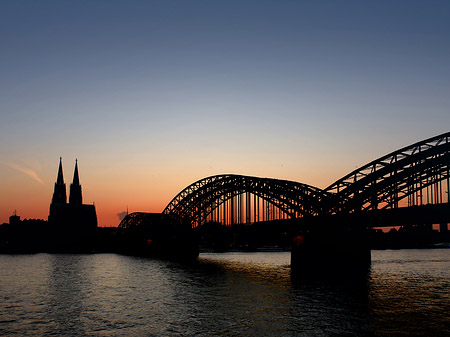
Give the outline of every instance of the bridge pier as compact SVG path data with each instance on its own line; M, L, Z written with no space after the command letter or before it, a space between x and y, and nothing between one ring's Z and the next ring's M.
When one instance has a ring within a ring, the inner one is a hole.
M291 253L291 267L294 272L310 271L326 273L329 272L336 272L342 269L349 270L365 270L371 265L371 253L368 242L366 230L348 226L345 230L337 229L338 226L321 226L321 228L303 232L293 238Z

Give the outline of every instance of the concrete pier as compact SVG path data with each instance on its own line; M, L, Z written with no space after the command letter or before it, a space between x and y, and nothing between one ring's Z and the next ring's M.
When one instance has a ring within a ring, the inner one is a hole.
M317 230L301 233L293 238L291 252L291 267L293 271L311 270L316 271L331 272L335 272L340 269L367 269L371 263L371 252L367 240L367 236L366 231L350 228L344 231L340 230L335 230L330 226L322 226L322 230Z

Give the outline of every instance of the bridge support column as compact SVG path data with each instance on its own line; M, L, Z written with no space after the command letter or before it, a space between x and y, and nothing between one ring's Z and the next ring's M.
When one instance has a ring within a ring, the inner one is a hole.
M445 223L440 223L439 227L440 233L447 233L448 231L448 223L444 222Z
M291 250L291 269L296 272L309 271L326 273L329 272L336 272L342 269L351 270L365 270L371 265L371 252L368 243L366 230L362 230L349 228L338 231L330 226L324 226L319 230L309 231L294 237Z

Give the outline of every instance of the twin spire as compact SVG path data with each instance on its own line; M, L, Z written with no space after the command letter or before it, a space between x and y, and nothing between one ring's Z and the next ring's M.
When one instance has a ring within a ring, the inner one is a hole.
M67 203L66 188L64 181L63 175L62 164L62 159L60 156L60 160L58 173L57 180L55 184L53 197L52 199L52 203ZM79 182L79 178L77 160L76 160L74 173L73 180L72 184L70 185L70 189L69 204L82 204L82 195L81 186Z

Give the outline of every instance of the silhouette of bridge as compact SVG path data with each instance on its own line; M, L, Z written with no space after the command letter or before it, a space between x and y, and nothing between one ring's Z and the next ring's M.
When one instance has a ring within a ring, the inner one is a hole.
M199 180L188 186L175 196L162 212L194 227L209 222L218 222L224 225L249 224L264 221L318 217L334 215L341 216L377 214L377 223L370 224L381 226L394 224L389 218L406 217L405 208L410 209L413 219L417 214L417 209L429 210L429 215L442 213L442 206L445 211L449 207L450 131L400 149L375 160L348 174L324 189L293 181L229 174L211 176ZM145 217L145 213L131 213L121 222L120 227L137 226ZM443 222L447 215L438 217L436 221Z
M450 180L450 131L400 149L375 160L348 174L324 189L293 181L229 174L207 177L192 183L175 196L161 214L134 212L124 218L119 226L130 237L136 238L125 245L132 253L140 246L140 253L186 256L190 252L192 257L198 254L198 245L191 229L198 228L207 244L223 242L220 229L229 228L235 238L249 238L248 244L271 235L279 238L288 236L291 244L291 266L298 271L307 268L328 270L348 266L370 266L371 255L367 228L400 225L415 236L429 237L433 224L440 224L441 238L448 238L448 225L450 218L449 184ZM150 238L148 246L141 243L143 237ZM422 245L427 241L421 238Z

